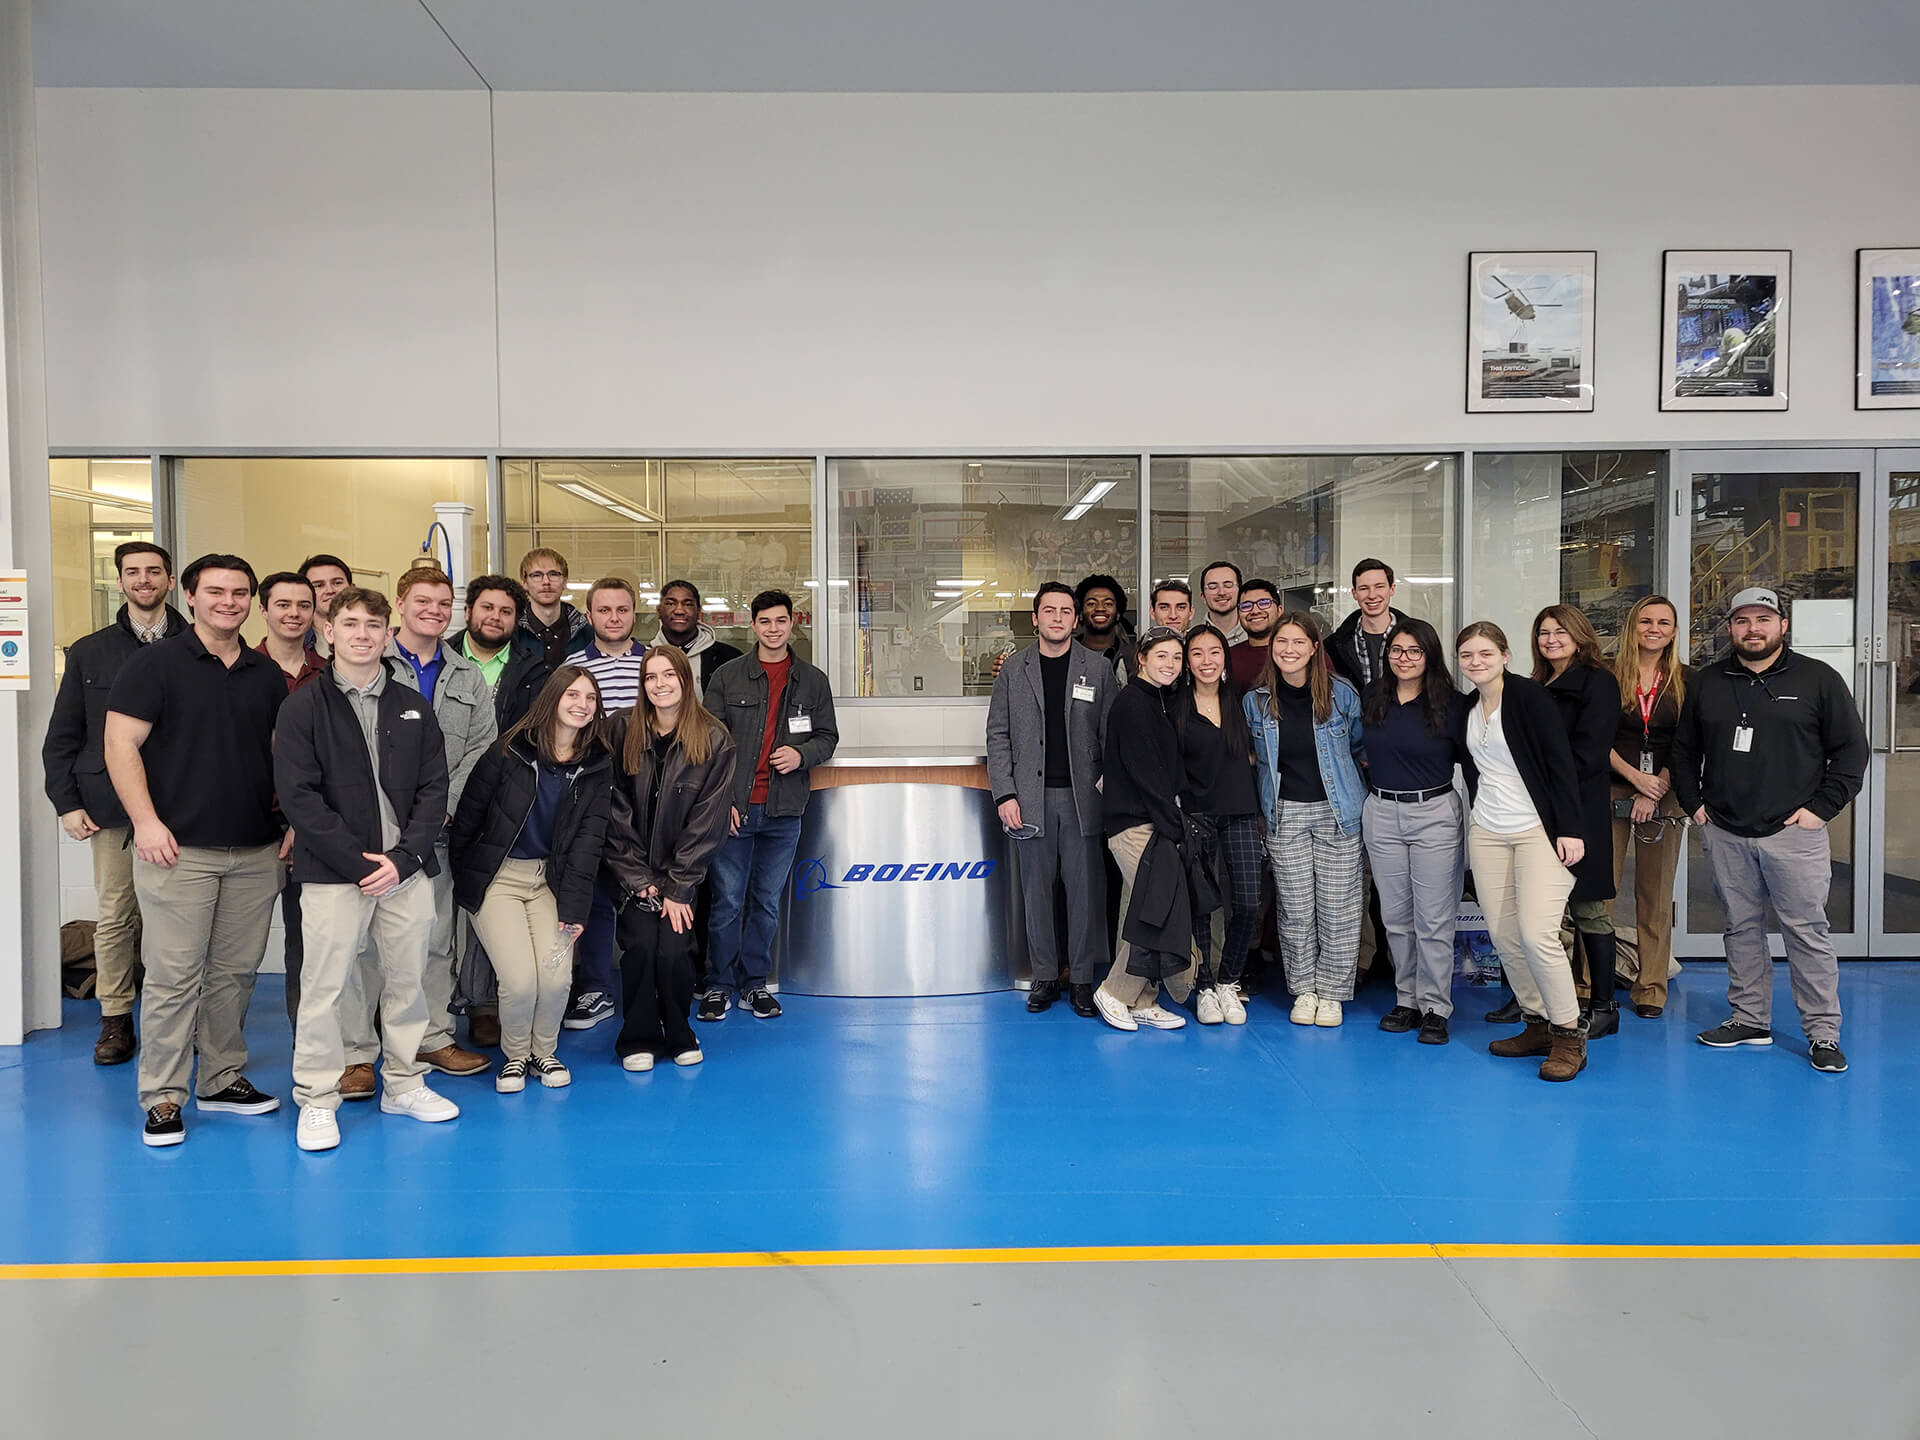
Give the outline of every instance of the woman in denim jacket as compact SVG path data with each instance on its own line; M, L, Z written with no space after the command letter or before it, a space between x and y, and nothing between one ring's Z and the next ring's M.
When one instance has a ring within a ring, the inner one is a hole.
M1321 625L1309 612L1287 611L1277 621L1259 683L1242 703L1254 751L1269 863L1275 879L1281 948L1288 987L1295 997L1292 1023L1337 1028L1343 1021L1342 1003L1353 995L1365 887L1360 819L1366 791L1358 767L1364 754L1358 693L1346 680L1332 675L1324 658Z

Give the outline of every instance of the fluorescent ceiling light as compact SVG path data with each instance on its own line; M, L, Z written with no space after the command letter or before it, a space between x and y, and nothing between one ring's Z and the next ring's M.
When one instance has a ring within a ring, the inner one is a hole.
M1423 472L1430 472L1437 468L1440 462L1437 458L1429 461L1423 468Z
M1428 576L1406 575L1400 578L1405 582L1411 584L1444 585L1451 585L1455 583L1454 578L1446 576Z
M962 598L962 592L954 590L935 590L932 598L939 600L952 600Z
M958 578L936 581L940 585L950 587L959 587L978 586L988 582L977 579L963 579Z

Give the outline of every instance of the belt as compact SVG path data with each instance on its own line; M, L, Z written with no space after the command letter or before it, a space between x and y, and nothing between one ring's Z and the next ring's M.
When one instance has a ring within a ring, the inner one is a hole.
M1369 784L1369 790L1372 795L1387 801L1406 804L1420 803L1452 793L1453 787L1448 785L1421 791L1394 791L1384 790Z

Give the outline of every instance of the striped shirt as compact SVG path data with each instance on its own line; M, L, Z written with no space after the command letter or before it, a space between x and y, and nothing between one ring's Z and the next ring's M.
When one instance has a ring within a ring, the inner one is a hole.
M638 704L645 648L635 643L627 650L612 655L602 654L597 639L588 644L585 650L568 656L569 662L579 665L593 675L600 689L603 710L607 713L633 708Z

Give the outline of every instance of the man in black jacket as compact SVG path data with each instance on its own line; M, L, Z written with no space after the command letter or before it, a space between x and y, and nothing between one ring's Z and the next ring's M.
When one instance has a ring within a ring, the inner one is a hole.
M42 752L46 791L69 838L90 843L96 898L94 951L101 1030L92 1054L96 1065L119 1065L131 1059L137 1046L132 1015L140 919L134 888L130 822L107 776L103 744L108 697L123 662L147 644L180 633L188 622L166 602L175 580L169 553L152 541L128 541L114 550L119 587L125 600L113 623L74 642L67 650L64 676L53 708Z
M275 737L274 776L282 809L294 830L293 877L302 884L304 972L293 1059L294 1094L301 1110L295 1139L302 1150L328 1150L340 1143L336 1119L345 1054L338 1009L342 986L370 934L380 958L383 1067L382 1112L433 1122L455 1119L459 1108L425 1086L420 1050L429 1019L423 980L435 910L430 879L437 869L435 847L446 822L449 782L445 745L431 705L384 662L391 606L380 592L351 586L335 596L326 623L332 656L326 677L296 693L281 709Z
M1793 992L1816 1071L1841 1074L1848 1066L1838 1042L1841 1018L1837 965L1826 910L1832 872L1828 826L1857 795L1865 777L1869 746L1854 702L1840 676L1829 665L1786 649L1788 624L1776 591L1755 586L1734 595L1729 617L1730 653L1699 672L1687 689L1671 756L1673 794L1698 827L1724 909L1730 1019L1697 1038L1713 1048L1769 1044L1773 977L1764 913L1770 903L1781 924Z
M447 637L446 644L478 667L494 696L498 733L503 735L526 714L550 672L543 646L519 626L519 616L526 612L528 601L525 590L508 576L480 575L469 582L466 593L467 629Z
M1382 560L1367 557L1356 564L1351 573L1351 592L1358 608L1343 621L1326 642L1326 651L1336 673L1349 681L1364 696L1370 683L1386 672L1385 648L1387 636L1406 616L1390 604L1398 584L1392 567Z

